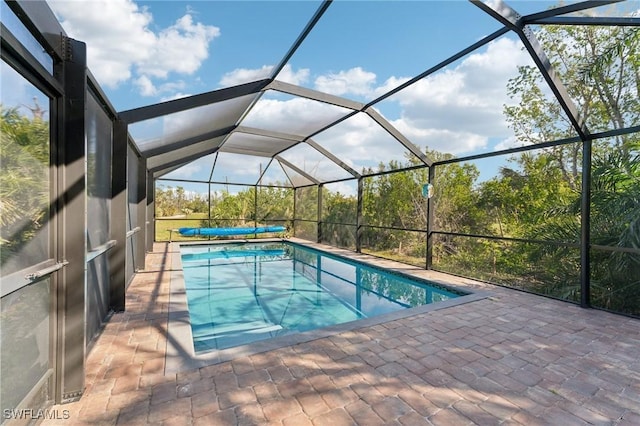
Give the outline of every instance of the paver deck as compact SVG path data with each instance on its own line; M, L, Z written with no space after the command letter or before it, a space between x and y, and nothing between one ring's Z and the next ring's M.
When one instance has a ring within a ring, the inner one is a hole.
M457 279L464 286L491 291L492 296L485 299L391 321L187 371L165 374L169 303L171 253L169 244L157 244L147 260L147 269L135 277L127 292L126 312L114 314L92 346L86 364L86 391L78 402L52 407L58 412L66 410L66 420L46 420L41 424L142 425L398 425L640 425L640 321L504 288ZM422 276L443 276L422 270Z

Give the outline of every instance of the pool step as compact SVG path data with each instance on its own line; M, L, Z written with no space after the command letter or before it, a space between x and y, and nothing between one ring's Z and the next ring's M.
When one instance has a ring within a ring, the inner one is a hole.
M194 335L194 341L200 341L233 335L243 334L248 333L253 334L264 333L282 330L282 326L280 325L270 323L261 321L254 321L246 323L235 323L224 326L215 326L213 332L211 333L200 335Z

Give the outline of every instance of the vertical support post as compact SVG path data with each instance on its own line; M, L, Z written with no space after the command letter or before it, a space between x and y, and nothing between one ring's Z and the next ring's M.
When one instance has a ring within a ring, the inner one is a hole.
M146 230L146 248L147 252L153 252L153 244L155 240L155 183L153 179L153 173L147 170L146 181L146 189L147 193L146 200L146 218L145 222Z
M361 254L362 248L362 242L363 210L363 178L359 176L357 184L357 201L356 224L356 252Z
M363 292L362 285L362 269L360 266L356 266L356 270L355 271L356 275L355 286L355 296L356 308L359 315L362 311L362 296Z
M296 236L295 227L296 229L297 209L297 200L298 192L297 194L298 189L294 187L293 190L293 217L291 235L295 237Z
M108 251L110 282L109 281L110 295L109 305L110 309L116 312L121 312L125 310L126 270L125 265L127 243L126 239L127 227L126 221L122 220L127 214L127 154L127 125L121 120L113 121L112 144L111 189L110 239L116 241L115 246Z
M147 187L147 175L146 171L147 167L147 160L143 157L138 157L138 173L136 183L137 218L136 223L141 229L135 238L136 243L135 248L135 255L136 263L134 267L136 271L145 269L146 240L148 233L146 223Z
M323 229L322 217L323 205L323 185L319 183L318 188L317 201L317 242L320 243L322 242L323 234L322 235Z
M321 289L322 279L322 255L318 254L316 256L316 279L317 287Z
M580 301L581 307L586 308L591 307L590 286L590 215L591 193L592 144L592 140L585 140L583 143L582 178L581 187L582 194L581 199L581 230L580 251L581 265L580 280L581 286Z
M56 77L63 85L65 93L57 102L58 182L59 204L57 250L61 259L70 263L60 272L60 279L55 290L55 302L57 314L56 358L54 400L58 403L74 401L80 398L84 390L85 339L86 227L86 204L85 163L86 155L85 132L85 115L87 88L86 53L86 44L61 35L64 56L61 62L56 64L54 72Z
M426 230L427 234L426 243L426 262L425 266L427 270L432 269L433 263L433 230L435 211L435 206L433 198L426 198ZM428 181L431 185L435 185L435 165L431 165L428 170Z
M211 199L211 183L209 180L208 185L208 198L207 196L208 204L208 212L207 217L208 221L207 224L208 227L212 227L213 226L211 222L211 210L212 206Z
M258 187L256 184L254 187L254 227L258 228Z

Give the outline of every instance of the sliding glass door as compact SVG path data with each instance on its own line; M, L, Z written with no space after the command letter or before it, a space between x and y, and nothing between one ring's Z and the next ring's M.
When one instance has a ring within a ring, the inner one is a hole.
M55 320L52 316L52 273L64 266L54 261L52 240L53 218L50 128L49 117L51 99L26 80L23 76L3 60L0 64L1 91L0 112L0 284L1 295L0 304L0 397L2 413L21 408L38 408L51 398L53 374L52 363L52 339Z

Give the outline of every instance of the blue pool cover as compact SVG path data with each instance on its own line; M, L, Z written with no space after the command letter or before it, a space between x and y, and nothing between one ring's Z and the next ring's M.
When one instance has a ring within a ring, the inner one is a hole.
M251 227L229 228L179 228L179 233L184 236L223 236L238 235L253 234L271 232L281 232L286 231L286 227L282 226L267 226L263 227Z

